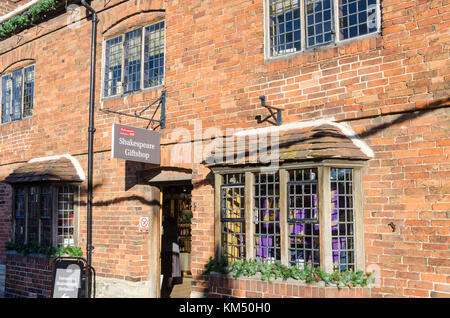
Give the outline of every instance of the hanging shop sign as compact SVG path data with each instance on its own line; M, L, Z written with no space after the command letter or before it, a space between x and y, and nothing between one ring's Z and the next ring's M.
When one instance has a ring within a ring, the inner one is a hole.
M112 157L115 158L147 163L160 164L160 133L155 131L117 124L113 124L112 129Z
M54 265L52 287L52 298L80 298L84 297L85 291L85 284L81 282L85 279L86 261L81 258L56 258Z

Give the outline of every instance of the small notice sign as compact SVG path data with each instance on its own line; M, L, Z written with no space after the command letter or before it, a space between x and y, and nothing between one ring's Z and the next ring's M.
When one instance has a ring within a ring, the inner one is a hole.
M149 225L150 221L149 217L140 217L139 226L139 232L144 233L148 233L149 231Z
M160 164L160 133L155 131L117 124L112 124L112 157L132 161L142 162L156 164Z
M82 275L84 272L85 264L83 259L56 259L54 268L53 277L53 287L52 298L77 298L81 296L84 289L84 284L81 284L82 279Z

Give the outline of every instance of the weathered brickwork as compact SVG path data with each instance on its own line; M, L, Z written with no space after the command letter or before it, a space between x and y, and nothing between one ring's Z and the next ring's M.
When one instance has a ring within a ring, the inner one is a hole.
M6 267L6 273L5 296L11 298L49 298L51 294L52 281L53 259L40 255L30 255L26 256L13 252L9 252L7 256Z
M449 195L450 59L450 0L381 0L382 32L363 40L274 60L264 57L264 34L263 1L133 1L114 0L106 2L94 0L92 5L99 13L96 70L94 168L93 264L99 277L139 284L148 280L156 259L148 249L154 237L137 232L139 216L157 216L159 196L158 188L141 185L135 173L151 166L111 159L111 123L120 123L145 128L149 122L102 112L102 108L129 113L142 109L160 96L163 87L105 100L101 98L101 79L104 39L164 17L166 25L165 77L167 129L161 130L161 165L191 169L193 174L192 269L195 280L192 292L220 294L214 287L209 290L209 278L202 275L205 264L214 253L214 181L210 170L196 161L180 164L172 155L179 140L192 145L200 141L208 128L228 129L265 127L268 123L258 124L255 116L267 116L267 111L260 106L259 96L266 95L267 105L283 106L283 123L326 118L350 125L375 152L375 157L368 161L364 169L364 212L366 265L377 265L378 284L369 291L363 290L361 296L438 297L450 294L450 199ZM0 73L34 62L36 71L34 112L31 118L0 126L0 178L4 178L16 167L34 158L68 153L78 159L85 172L87 168L88 113L91 21L85 20L84 8L81 23L76 25L64 14L0 42ZM0 186L0 247L11 237L11 201L9 187ZM80 196L78 245L86 250L86 182L82 183ZM256 290L249 288L231 290L233 296L249 297ZM0 264L6 264L5 252L0 248ZM397 226L395 232L389 225L391 221ZM309 295L300 290L298 296ZM195 131L201 124L201 134Z

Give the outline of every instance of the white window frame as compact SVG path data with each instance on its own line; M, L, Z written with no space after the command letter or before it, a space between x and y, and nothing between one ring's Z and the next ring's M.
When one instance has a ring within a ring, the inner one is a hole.
M335 32L335 39L330 43L307 48L306 43L306 27L304 7L305 0L300 0L301 34L301 50L289 53L281 54L273 56L271 52L270 35L270 0L263 0L264 30L264 48L265 60L268 61L278 60L288 58L299 55L309 54L308 53L333 47L341 46L346 44L378 36L381 34L381 0L376 0L376 15L377 31L355 37L343 40L340 39L339 24L339 10L334 9L332 13L334 16L334 29L338 31ZM339 8L339 0L333 0L333 8Z

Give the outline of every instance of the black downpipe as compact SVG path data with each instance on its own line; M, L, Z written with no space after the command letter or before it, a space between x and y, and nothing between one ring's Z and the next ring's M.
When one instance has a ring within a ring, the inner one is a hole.
M87 259L87 266L86 293L87 298L91 297L91 255L93 249L92 242L92 193L93 189L92 185L93 173L93 142L95 130L94 123L94 106L95 84L95 72L96 50L96 35L98 18L97 17L97 13L85 0L81 0L81 3L92 15L91 55L90 86L89 109L88 146L88 175L87 180L88 184L87 189L87 243L86 247Z

